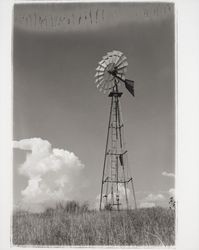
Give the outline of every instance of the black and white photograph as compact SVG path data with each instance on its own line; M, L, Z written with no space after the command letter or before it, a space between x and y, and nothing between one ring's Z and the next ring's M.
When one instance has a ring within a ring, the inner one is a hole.
M81 3L73 2L71 3L24 3L14 5L13 30L13 206L12 245L35 246L170 246L175 246L175 42L174 3L143 3L97 2Z
M57 249L61 248L134 249L163 249L196 250L199 246L199 239L197 235L199 228L199 181L199 153L199 86L198 82L199 48L198 12L199 4L198 0L148 1L111 1L1 0L0 5L0 55L0 70L1 74L0 91L0 163L0 249Z

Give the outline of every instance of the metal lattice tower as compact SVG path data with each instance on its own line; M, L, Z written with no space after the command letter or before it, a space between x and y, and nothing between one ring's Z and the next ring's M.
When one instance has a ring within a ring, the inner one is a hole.
M113 209L117 210L130 208L129 200L133 198L134 204L134 208L137 208L133 180L128 167L128 152L125 146L124 137L124 126L121 109L120 100L123 93L119 91L118 87L120 83L124 83L129 92L134 96L134 90L133 81L125 79L125 74L128 63L127 63L126 58L120 51L114 51L108 53L99 64L96 75L95 74L97 87L105 93L109 93L109 97L111 98L111 102L109 120L105 152L101 187L100 198L100 210L109 206L109 209Z

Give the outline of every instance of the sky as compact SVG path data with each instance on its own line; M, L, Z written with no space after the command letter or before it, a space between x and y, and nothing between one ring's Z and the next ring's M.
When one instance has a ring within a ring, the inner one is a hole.
M113 50L120 50L127 56L128 65L127 78L135 81L135 99L122 87L124 93L121 99L122 110L125 127L125 135L128 152L129 164L134 180L136 195L139 206L151 206L155 205L168 206L168 199L173 192L175 167L175 90L174 39L174 10L172 4L148 3L68 3L66 4L22 4L15 5L14 12L13 47L13 83L14 113L13 122L14 148L13 178L14 184L14 204L26 203L32 204L33 197L37 203L52 199L52 196L74 198L94 204L99 193L100 189L110 103L110 98L98 91L94 82L95 69L97 64L106 53ZM46 163L45 159L60 159L57 168L60 172L51 168L40 171ZM59 179L59 188L51 185ZM70 181L62 180L62 176L68 177ZM68 183L67 191L62 192L66 187L64 183ZM75 167L75 174L69 167ZM35 166L39 169L36 173Z

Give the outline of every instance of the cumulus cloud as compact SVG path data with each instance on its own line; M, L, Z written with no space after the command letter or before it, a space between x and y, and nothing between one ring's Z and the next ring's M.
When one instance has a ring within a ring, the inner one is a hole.
M155 207L155 203L151 202L141 202L140 204L140 208L148 208Z
M65 201L75 199L80 188L80 184L79 183L81 170L85 167L84 166L75 154L66 150L56 148L52 148L52 145L46 140L39 138L32 138L18 141L14 141L13 146L14 148L23 150L27 151L26 158L24 163L20 165L19 169L19 173L24 176L28 178L28 182L26 187L21 191L22 198L22 202L21 204L22 208L37 212L44 211L46 207L54 207L57 203L61 201Z
M176 189L172 188L170 189L169 190L169 194L174 197L175 197L175 190Z
M126 204L125 188L124 187L122 184L119 184L118 187L119 195L119 199L121 203L122 204ZM95 204L94 202L94 207L95 209L99 209L100 199L100 195L99 193L96 197ZM128 188L126 190L128 199L130 202L130 189ZM111 193L109 193L107 199L109 204L109 201L111 204ZM105 203L104 204L105 200L103 197L102 203L102 207L104 207ZM113 193L114 197L115 201L116 199L116 193ZM103 195L104 197L104 194Z
M146 201L150 201L148 202L153 201L159 201L164 200L165 197L161 194L151 194L153 193L150 194L146 197L143 199Z
M175 178L175 174L173 173L169 173L165 171L161 173L163 174L161 175L168 177Z
M140 200L139 208L140 207L152 207L156 206L159 202L161 202L165 200L165 196L164 195L159 193L160 194L153 194L151 193L147 195L147 196Z

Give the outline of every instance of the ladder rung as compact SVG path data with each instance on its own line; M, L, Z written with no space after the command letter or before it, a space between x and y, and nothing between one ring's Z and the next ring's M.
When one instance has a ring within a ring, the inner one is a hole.
M112 153L108 152L105 154L110 155L123 155L129 151L125 150L124 152L120 153Z
M117 180L119 181L111 180L106 180L103 182L116 183L128 183L131 179L127 181L121 181Z
M114 129L119 128L120 128L124 126L124 124L123 124L119 126L116 126L118 127L111 125L113 126L109 126L109 128L116 128ZM115 122L117 121L112 121Z

